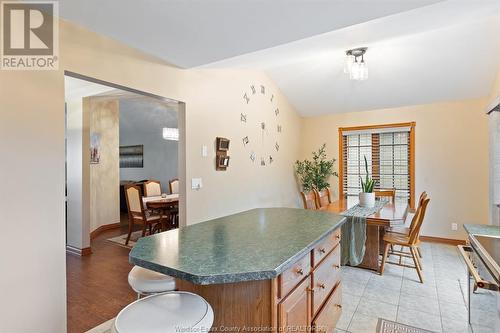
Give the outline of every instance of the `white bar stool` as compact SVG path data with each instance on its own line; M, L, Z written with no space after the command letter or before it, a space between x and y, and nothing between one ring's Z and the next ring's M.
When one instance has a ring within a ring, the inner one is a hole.
M138 299L142 296L176 290L175 278L147 269L138 266L134 266L128 275L128 282L132 289L138 294Z
M214 315L212 308L201 296L192 293L179 291L173 291L149 296L138 300L130 304L120 311L115 320L111 329L111 333L164 333L187 332L203 333L209 331L213 323Z

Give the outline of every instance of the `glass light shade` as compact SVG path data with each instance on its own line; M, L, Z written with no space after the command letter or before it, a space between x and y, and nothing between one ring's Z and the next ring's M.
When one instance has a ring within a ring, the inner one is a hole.
M166 140L178 141L179 139L179 132L178 128L169 128L165 127L167 128L163 128L163 138Z
M360 72L361 68L360 67L360 63L356 61L352 64L352 65L350 73L350 79L353 80L360 80Z
M368 79L368 68L366 62L365 63L363 59L359 64L359 80L364 80Z
M347 55L345 60L344 69L344 73L349 74L351 73L351 69L353 64L355 61L355 57L352 55Z

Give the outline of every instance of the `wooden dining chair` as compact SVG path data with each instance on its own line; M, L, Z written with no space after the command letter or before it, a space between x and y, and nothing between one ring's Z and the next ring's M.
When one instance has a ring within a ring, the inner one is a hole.
M159 181L153 180L149 180L145 182L144 183L144 196L147 197L157 196L161 196L162 192L161 191L161 184Z
M391 227L386 230L386 232L390 233L401 234L399 235L409 236L410 231L414 226L415 220L416 222L415 218L412 218L410 225L407 227L403 226L399 227ZM421 206L423 202L428 196L426 192L422 192L419 198L417 209ZM417 251L419 255L420 258L423 258L420 248L421 247L417 247Z
M395 201L396 190L394 189L380 189L382 190L378 190L374 191L376 199L377 198L390 198L391 202L394 203Z
M142 201L140 187L135 185L125 185L125 195L127 204L129 220L129 228L127 238L125 244L126 246L129 243L134 224L138 224L142 225L142 237L144 237L146 233L147 228L149 227L150 233L153 229L153 226L158 223L161 223L162 221L161 215L157 214L153 214L146 210Z
M420 243L419 237L422 224L424 220L427 207L430 199L426 198L418 208L413 218L415 222L411 221L413 225L408 236L392 233L386 233L383 238L385 245L384 253L380 269L380 275L383 275L384 268L386 263L393 264L405 267L416 269L420 282L423 283L422 269L422 265L417 252L417 249ZM413 258L414 266L403 264L401 259L404 257ZM389 255L395 255L400 257L399 262L386 261ZM409 253L402 250L400 251L393 250L393 245L398 245L404 248L409 248Z
M303 201L304 209L314 210L318 209L317 203L316 196L314 191L311 191L307 193L301 192L301 196Z
M321 191L317 191L316 189L313 190L316 197L317 205L318 210L327 206L332 202L331 197L331 193L329 189L327 188Z
M178 194L179 192L179 179L176 178L169 181L169 186L170 194Z

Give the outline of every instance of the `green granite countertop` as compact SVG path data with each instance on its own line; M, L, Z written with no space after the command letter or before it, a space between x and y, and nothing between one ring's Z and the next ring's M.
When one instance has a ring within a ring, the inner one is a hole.
M129 255L129 260L133 264L202 285L269 279L276 277L313 248L331 232L341 226L345 221L345 217L333 213L290 208L264 208L251 210L139 239Z
M468 234L474 234L490 236L495 236L500 237L500 227L498 226L479 224L464 224L463 226L465 230L466 230Z

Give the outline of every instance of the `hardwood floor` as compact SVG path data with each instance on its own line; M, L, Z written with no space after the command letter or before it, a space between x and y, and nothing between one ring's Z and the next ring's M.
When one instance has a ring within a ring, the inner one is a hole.
M91 246L93 252L90 256L83 257L67 254L67 325L69 333L82 333L116 316L120 310L136 299L136 295L128 285L127 276L132 266L128 263L128 255L130 250L107 241L106 239L126 233L127 229L123 222L121 228L103 232L92 241Z

